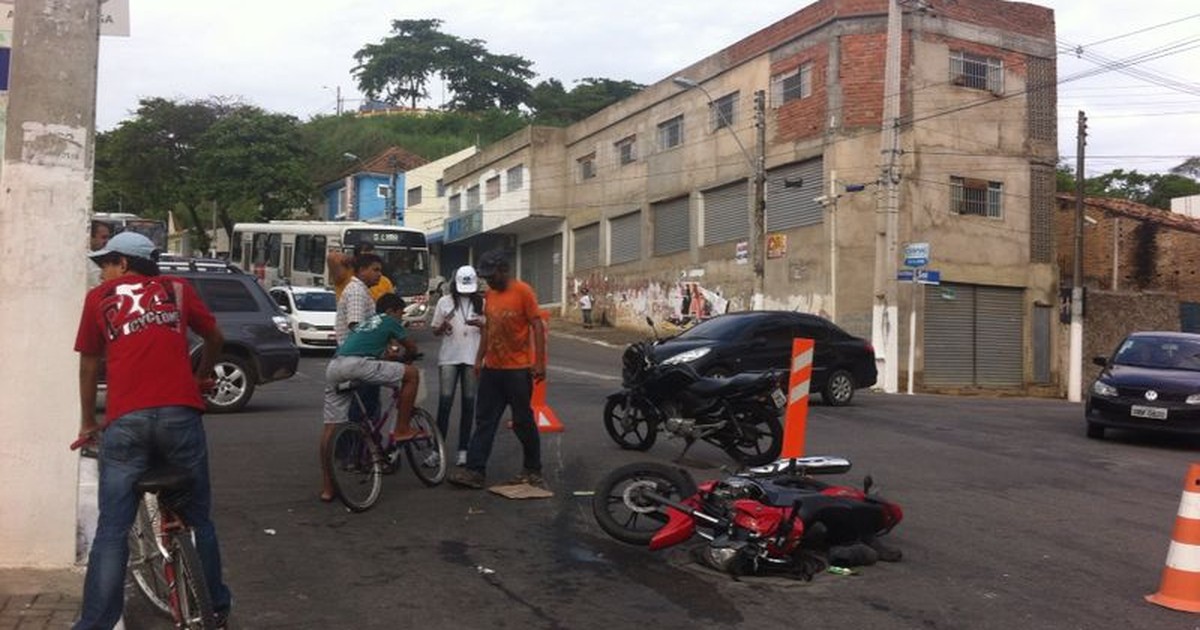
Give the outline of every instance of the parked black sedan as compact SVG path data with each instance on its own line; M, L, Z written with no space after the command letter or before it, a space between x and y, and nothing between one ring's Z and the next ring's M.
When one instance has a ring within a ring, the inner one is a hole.
M827 320L815 315L784 311L748 311L721 315L700 323L677 336L664 341L653 348L656 362L687 362L699 373L706 376L726 376L742 372L775 369L790 370L792 340L798 336L815 340L811 391L820 393L827 404L836 406L849 404L856 389L874 385L877 377L874 349L866 340L851 335Z
M1200 433L1200 334L1172 332L1137 332L1129 335L1120 343L1110 358L1094 357L1093 362L1104 367L1090 389L1085 410L1088 438L1103 439L1106 427L1184 433Z

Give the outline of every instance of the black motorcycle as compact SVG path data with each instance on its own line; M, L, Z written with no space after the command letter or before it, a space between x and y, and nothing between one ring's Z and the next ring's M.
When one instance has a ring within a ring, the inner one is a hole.
M698 439L716 445L742 465L757 466L775 461L780 455L783 431L780 417L787 402L784 392L786 373L781 370L747 373L727 378L703 378L687 363L655 360L652 351L656 340L632 343L624 352L622 371L623 389L609 396L604 411L604 425L611 438L622 448L643 451L653 447L660 429L684 439L686 444L681 458Z

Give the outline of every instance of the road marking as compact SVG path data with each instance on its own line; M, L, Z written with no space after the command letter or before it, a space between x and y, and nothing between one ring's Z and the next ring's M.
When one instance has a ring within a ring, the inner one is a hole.
M553 372L569 374L594 379L613 381L620 381L621 377L608 374L603 374L581 370L558 366L549 366L548 369Z

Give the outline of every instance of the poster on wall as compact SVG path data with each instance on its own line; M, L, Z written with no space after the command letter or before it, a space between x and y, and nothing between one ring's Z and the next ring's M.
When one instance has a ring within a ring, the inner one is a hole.
M785 256L787 252L787 234L774 233L767 236L767 258L772 259L781 258Z
M736 244L735 257L736 264L747 264L749 260L749 243L746 241L741 241Z

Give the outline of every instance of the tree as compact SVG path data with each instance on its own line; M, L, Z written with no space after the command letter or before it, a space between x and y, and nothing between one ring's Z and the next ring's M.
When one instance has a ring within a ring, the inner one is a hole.
M1169 209L1171 198L1200 194L1200 182L1185 175L1192 166L1191 162L1200 163L1200 159L1194 158L1174 168L1167 174L1142 174L1135 170L1128 171L1117 169L1085 180L1084 191L1086 195L1126 199L1162 209ZM1058 191L1074 193L1075 189L1075 177L1065 165L1059 165L1056 174Z
M550 79L543 81L533 88L530 105L533 118L537 124L557 125L567 125L582 120L608 106L630 96L643 89L646 86L630 81L618 81L610 79L589 77L579 80L569 92L565 90L562 83L556 79Z
M398 20L392 22L392 34L377 44L367 44L353 55L358 64L352 71L360 90L370 99L382 98L392 103L407 101L414 109L419 100L426 97L428 83L436 75L444 78L453 94L446 107L453 110L477 112L497 108L513 111L528 102L531 87L528 82L534 75L531 61L516 55L497 55L488 51L484 41L476 39L465 40L439 31L443 21L436 19Z

